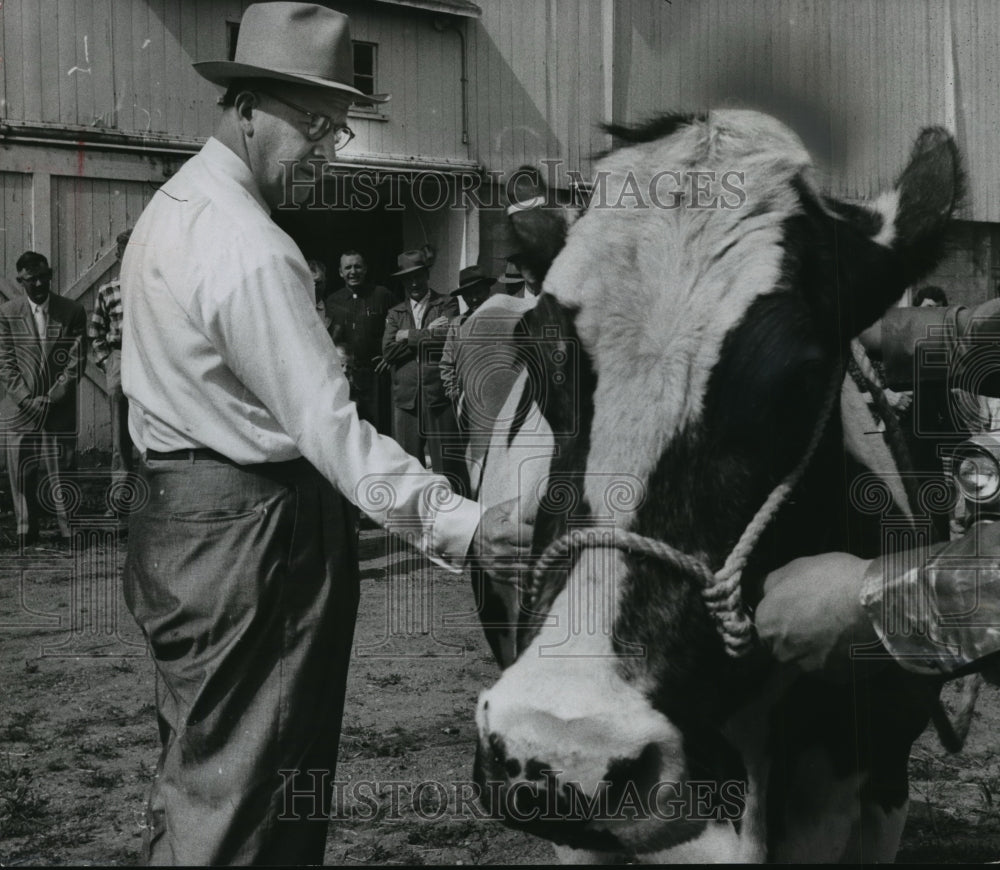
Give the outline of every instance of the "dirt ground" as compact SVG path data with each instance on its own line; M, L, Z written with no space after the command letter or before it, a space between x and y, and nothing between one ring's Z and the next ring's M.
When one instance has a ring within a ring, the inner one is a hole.
M76 512L81 519L76 544L67 550L55 544L55 527L44 530L42 544L21 554L14 545L11 514L0 514L0 866L65 864L130 866L139 862L144 819L144 796L153 775L158 754L151 664L121 598L118 577L128 541L104 520L100 496L88 497ZM474 746L474 709L478 693L498 674L471 609L469 578L431 569L375 530L362 532L362 596L337 778L343 784L335 800L325 861L337 865L458 864L548 864L553 853L545 843L484 818L468 797ZM997 861L1000 854L1000 694L988 686L981 695L967 749L960 755L947 755L932 732L925 733L913 752L911 812L899 860L917 863Z

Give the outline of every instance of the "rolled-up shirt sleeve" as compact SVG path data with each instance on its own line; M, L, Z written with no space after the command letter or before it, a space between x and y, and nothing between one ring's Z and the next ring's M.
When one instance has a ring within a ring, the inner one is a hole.
M978 523L962 538L954 542L886 554L872 562L864 579L861 602L884 646L903 667L921 673L947 676L1000 649L1000 523Z
M216 288L200 297L192 312L235 376L270 412L306 458L350 500L380 524L410 540L437 563L456 571L461 568L480 517L479 505L454 493L444 477L431 473L391 439L381 435L358 415L330 338L310 301L312 282L303 259L280 243L270 250L261 250L254 263L233 264L236 277L231 288Z

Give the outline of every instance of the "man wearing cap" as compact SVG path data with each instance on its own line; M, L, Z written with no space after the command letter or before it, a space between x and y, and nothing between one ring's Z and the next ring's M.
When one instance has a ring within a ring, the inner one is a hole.
M429 271L425 253L421 250L411 250L398 255L398 271L393 274L400 279L406 299L388 311L382 343L383 361L392 373L392 390L394 409L394 437L412 455L423 461L425 451L430 454L432 468L439 473L447 474L455 486L460 485L465 476L457 422L442 383L439 362L449 323L459 312L457 300L437 293L428 286Z
M446 484L359 418L315 304L310 270L296 244L271 220L270 212L288 201L353 135L344 121L355 97L348 18L324 6L274 1L249 6L243 15L235 60L197 63L198 73L227 89L214 137L158 190L137 223L123 260L123 384L130 403L129 428L142 459L147 498L130 516L130 544L123 579L126 602L145 634L156 668L158 717L163 748L148 805L147 861L154 864L322 863L358 591L356 540L350 500L387 528L404 532L437 563L457 571L469 552L520 557L519 529L503 510L480 517L478 506L451 493Z

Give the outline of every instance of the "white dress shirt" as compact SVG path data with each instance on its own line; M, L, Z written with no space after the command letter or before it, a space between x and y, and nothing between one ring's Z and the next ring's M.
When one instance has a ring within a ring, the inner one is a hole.
M37 333L40 339L45 339L47 336L48 314L48 296L42 304L36 304L29 299L28 302L32 312Z
M138 449L164 452L197 447L211 448L240 464L284 461L304 456L345 495L377 521L399 532L414 531L417 544L435 560L454 568L461 565L480 517L477 504L453 494L443 478L430 472L394 442L359 419L330 337L315 309L311 273L295 242L274 223L248 168L228 147L212 137L155 195L135 226L121 269L124 304L122 374L124 391L130 401L129 428Z
M421 330L424 325L423 320L429 304L430 294L429 289L419 301L409 300L416 330Z

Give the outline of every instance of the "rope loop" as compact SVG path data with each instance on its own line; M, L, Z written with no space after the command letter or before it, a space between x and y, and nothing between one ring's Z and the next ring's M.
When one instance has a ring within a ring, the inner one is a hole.
M819 443L843 383L844 375L842 367L836 366L820 414L803 456L785 479L774 488L748 525L718 572L713 572L703 560L680 551L665 542L614 527L573 528L551 543L536 562L525 605L530 607L537 601L545 573L561 564L565 565L572 557L583 550L612 548L657 559L698 580L703 600L715 623L726 650L731 657L742 657L752 649L755 639L754 625L742 601L741 584L742 572L760 537L801 478ZM607 540L609 530L613 538Z

